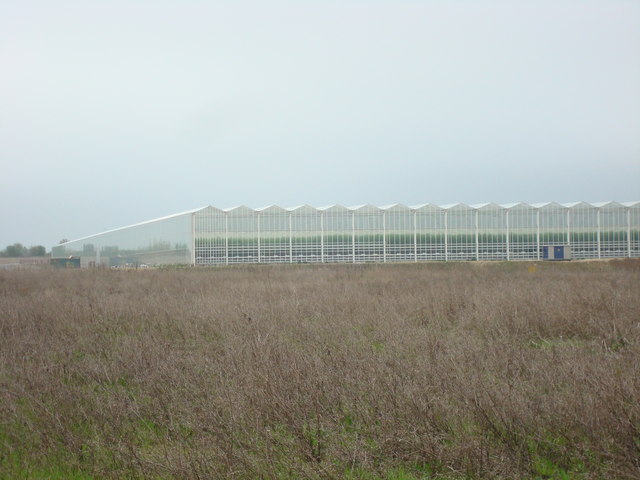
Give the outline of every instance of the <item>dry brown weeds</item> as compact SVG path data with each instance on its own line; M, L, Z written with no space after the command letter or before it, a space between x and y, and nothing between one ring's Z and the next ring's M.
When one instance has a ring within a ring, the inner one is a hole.
M75 471L101 478L426 478L569 477L590 478L638 478L640 469L640 261L542 264L532 273L524 263L339 266L280 266L138 271L0 271L0 472Z

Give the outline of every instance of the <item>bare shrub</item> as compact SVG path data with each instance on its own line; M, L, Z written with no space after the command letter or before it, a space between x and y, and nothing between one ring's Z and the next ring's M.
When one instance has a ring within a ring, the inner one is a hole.
M638 478L640 466L640 261L584 262L539 265L534 273L523 263L336 266L260 266L183 270L110 271L0 271L0 472L10 476L81 472L102 478L140 477L209 478L385 478L395 472L405 472L405 478L535 478L577 474L582 478Z

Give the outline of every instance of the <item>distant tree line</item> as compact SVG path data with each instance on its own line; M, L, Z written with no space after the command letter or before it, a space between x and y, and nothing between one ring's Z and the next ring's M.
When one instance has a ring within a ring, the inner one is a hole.
M24 246L20 243L15 243L15 244L7 246L4 250L0 251L0 257L42 257L47 254L45 246L40 245L28 247Z

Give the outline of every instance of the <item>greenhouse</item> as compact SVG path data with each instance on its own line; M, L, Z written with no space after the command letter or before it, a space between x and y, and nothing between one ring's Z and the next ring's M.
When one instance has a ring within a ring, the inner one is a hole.
M150 266L176 264L197 265L221 265L251 263L343 263L478 260L539 260L545 258L548 247L570 246L571 258L584 259L640 257L640 202L571 203L561 204L551 202L540 204L519 203L504 205L491 203L476 205L457 204L442 206L427 204L410 207L398 204L385 207L366 205L346 208L338 205L321 208L306 206L284 208L276 206L254 209L243 206L225 209L209 206L89 236L52 247L52 258L79 258L81 266Z

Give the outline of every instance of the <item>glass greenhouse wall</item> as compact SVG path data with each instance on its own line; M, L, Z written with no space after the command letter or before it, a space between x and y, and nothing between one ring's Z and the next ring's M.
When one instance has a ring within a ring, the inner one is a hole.
M255 210L244 206L228 209L219 209L211 206L71 241L52 248L53 258L80 257L82 266L99 265L113 266L181 264L202 265L220 265L250 263L342 263L474 260L539 260L544 246L570 246L573 258L584 259L627 257L640 257L640 202L624 203L611 202L596 204L583 203L561 204L551 202L543 204L473 205L459 204L440 206L428 204L412 207L401 205L382 207L367 205L348 208L337 205L324 208L305 206L287 209L275 206Z
M82 267L95 266L132 266L147 265L192 264L193 241L192 218L195 211L192 211L113 230L71 241L52 247L52 258L80 257Z

